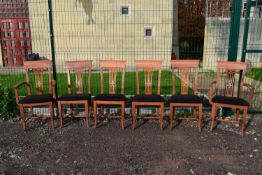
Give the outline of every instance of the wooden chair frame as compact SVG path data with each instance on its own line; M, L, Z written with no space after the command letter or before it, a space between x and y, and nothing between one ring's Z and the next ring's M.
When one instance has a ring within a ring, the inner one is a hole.
M194 70L194 77L193 88L194 94L195 96L197 92L198 72L199 64L199 60L172 60L171 64L172 72L172 95L175 95L175 88L176 84L175 77L175 69L176 69L180 70L181 86L181 94L184 95L188 95L189 81L189 76L190 70ZM191 117L181 117L177 119L184 120L197 120L196 109L197 107L199 110L198 125L198 129L200 133L201 131L202 123L203 107L203 103L182 103L170 102L170 129L174 128L173 127L173 122L175 110L174 108L177 107L193 107L193 116Z
M51 127L54 128L54 119L53 102L37 103L23 104L19 104L20 99L18 91L20 87L24 86L25 85L27 89L27 95L30 96L31 94L31 88L29 80L29 71L32 70L35 72L36 90L36 95L42 95L44 91L43 76L44 69L45 70L49 71L48 72L49 92L52 96L54 100L56 99L55 84L56 84L55 80L52 80L52 61L48 60L42 60L38 61L25 61L24 64L25 69L26 73L26 81L21 82L15 85L14 88L16 100L16 102L19 108L21 117L22 126L24 131L26 131L26 119L25 115L24 108L30 108L30 112L29 120L34 120L38 118L40 118L34 114L33 113L33 108L36 107L48 106L50 110L50 113Z
M210 131L212 131L214 127L214 122L216 119L216 111L218 107L220 107L231 108L236 109L236 120L232 121L228 120L218 119L217 120L221 122L227 122L241 124L241 135L243 135L244 134L245 124L247 116L247 112L250 107L252 106L252 102L254 91L254 87L251 85L244 83L245 74L247 67L247 63L241 62L219 61L217 63L217 77L216 81L211 82L209 88L209 101L211 105L212 103L211 122ZM242 76L240 80L239 98L242 98L243 94L243 87L247 87L249 95L249 100L248 98L249 106L233 105L229 104L219 103L212 102L212 98L216 95L220 95L220 74L224 69L227 74L226 87L225 92L225 96L234 96L235 91L234 90L235 73L238 71L242 71ZM240 110L243 110L242 125L239 120Z
M67 71L68 89L68 95L72 95L72 90L71 73L73 72L75 73L76 81L76 94L83 95L84 95L83 90L83 78L84 74L88 69L88 96L89 94L91 99L91 85L92 65L92 61L90 60L84 60L82 61L67 61L66 64ZM63 124L63 118L67 117L78 118L83 118L82 116L78 116L74 115L64 116L62 110L62 105L68 105L72 108L71 106L77 104L83 104L85 107L85 112L86 114L84 118L86 118L86 127L89 127L89 119L91 108L90 104L89 104L88 100L59 100L58 98L57 103L58 101L58 107L60 123L60 128L62 128Z
M117 78L117 73L121 70L122 70L121 87L121 94L124 95L124 85L125 77L126 61L110 60L102 60L104 61L100 61L100 65L101 85L101 94L104 94L104 78L103 71L107 70L109 74L109 94L116 94L117 86L116 88L117 82L116 84ZM120 105L121 107L121 116L108 116L105 118L114 119L121 119L121 126L123 130L125 128L124 124L125 114L125 105L126 101L119 101L93 100L94 114L94 128L98 127L97 126L97 120L98 116L99 118L103 117L103 107L101 107L101 114L98 115L97 112L98 105L102 106L105 105Z
M153 73L156 69L158 72L158 78L157 91L157 95L160 95L161 77L161 75L162 61L150 60L137 60L135 61L136 73L136 81L137 95L141 94L140 93L139 73L140 70L144 71L145 75L145 94L147 95L151 95L152 93L152 89ZM134 102L133 100L132 105L132 113L133 125L133 129L135 129L136 125L137 119L156 119L160 120L160 127L162 131L163 129L164 107L164 102ZM157 107L161 110L157 110L157 112L159 116L155 117L142 117L144 118L139 117L139 106L152 106ZM136 114L136 109L138 109L137 113Z

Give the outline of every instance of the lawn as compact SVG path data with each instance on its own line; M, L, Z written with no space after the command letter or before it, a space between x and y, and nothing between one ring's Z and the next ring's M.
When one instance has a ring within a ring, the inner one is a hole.
M132 95L136 94L136 76L135 72L126 72L125 79L125 95ZM170 71L162 71L161 82L161 94L172 94L172 75ZM14 74L12 75L0 75L0 82L11 88L17 83L25 80L25 74ZM57 73L57 87L58 97L67 93L67 75L64 73ZM94 95L100 93L100 73L92 73L91 88L91 94ZM153 85L153 93L157 93L157 72L154 72ZM144 93L144 74L140 72L140 83L141 87L140 89L140 93ZM121 76L120 72L117 76L117 92L120 93L121 91ZM35 94L35 84L34 75L30 76L30 80L32 88L32 93ZM105 93L108 92L108 74L104 74L105 90L104 88ZM44 74L44 86L45 92L48 92L48 76ZM84 76L84 92L87 93L87 73ZM180 91L180 81L177 77L176 86L177 86L176 91L178 94ZM26 89L27 88L23 87L19 90L19 94L26 95ZM75 75L71 75L72 82L75 82ZM72 86L74 93L76 88L74 83Z
M254 79L258 81L262 82L262 68L252 68L250 72L249 70L246 74L246 76Z

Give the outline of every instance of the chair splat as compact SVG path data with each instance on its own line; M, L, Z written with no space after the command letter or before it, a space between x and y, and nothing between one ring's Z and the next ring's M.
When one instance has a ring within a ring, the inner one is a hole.
M236 71L234 70L227 70L226 73L227 74L226 77L226 96L233 96L234 94L235 79L235 75Z
M116 94L116 83L117 73L117 69L112 68L110 69L109 70L109 93L112 94Z

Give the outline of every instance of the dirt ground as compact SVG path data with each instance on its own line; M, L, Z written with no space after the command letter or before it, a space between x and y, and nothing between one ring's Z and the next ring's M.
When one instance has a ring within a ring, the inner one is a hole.
M84 121L70 121L66 126L61 129L59 128L51 129L49 123L35 122L29 125L29 129L27 133L22 132L20 121L0 121L0 174L75 174L79 175L84 174L154 174L197 174L206 175L225 174L229 175L236 174L262 174L262 117L258 116L253 119L252 125L248 126L244 137L239 135L239 128L235 126L221 124L212 132L208 131L207 125L201 133L197 131L196 123L184 121L171 131L168 127L163 131L160 130L158 121L138 122L140 126L134 130L131 127L131 120L126 120L126 129L122 131L119 121L104 122L96 129L91 128L86 129Z

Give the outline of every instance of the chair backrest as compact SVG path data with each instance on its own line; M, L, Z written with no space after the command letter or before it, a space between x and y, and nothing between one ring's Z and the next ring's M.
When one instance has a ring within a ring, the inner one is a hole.
M188 91L190 87L190 83L192 84L191 86L193 89L194 94L196 94L197 90L198 72L199 64L199 60L172 60L171 64L172 70L172 92L173 96L175 94L176 80L175 72L178 72L178 77L180 78L181 84L181 94L185 95L188 94ZM193 73L193 81L190 81L190 73Z
M52 61L50 60L40 60L38 61L24 61L24 65L26 72L26 81L29 85L30 84L30 80L29 73L30 72L32 71L35 75L36 90L36 94L39 95L40 95L44 93L44 79L43 75L46 70L48 73L48 85L49 93L52 94ZM28 94L31 95L31 90L32 89L28 88Z
M88 94L91 94L91 83L92 65L92 61L88 60L84 60L82 61L67 61L66 64L67 71L68 87L68 94L72 94L72 85L71 74L74 73L75 75L76 90L76 94L83 94L83 85L84 85L83 81L85 72L88 71Z
M153 77L153 73L156 69L158 72L158 77L157 90L157 94L160 95L161 77L161 75L162 61L150 60L137 60L135 61L136 73L136 80L137 94L140 94L140 90L139 75L139 71L144 71L145 83L145 94L147 95L151 95L152 93Z
M101 83L101 94L104 94L104 77L103 73L104 71L108 71L109 77L109 94L116 94L117 86L117 73L122 71L121 86L121 94L124 94L124 85L125 77L126 61L110 60L102 60L104 61L100 61L100 65Z
M247 63L241 62L220 61L219 62L218 60L217 65L216 92L217 95L232 96L232 97L237 96L238 96L238 86L240 87L239 92L240 92L240 96L242 96L245 73L247 68ZM224 89L224 94L220 94L222 89L223 91ZM243 76L239 77L241 74L242 71L242 75Z

